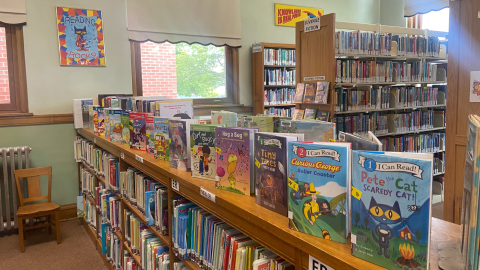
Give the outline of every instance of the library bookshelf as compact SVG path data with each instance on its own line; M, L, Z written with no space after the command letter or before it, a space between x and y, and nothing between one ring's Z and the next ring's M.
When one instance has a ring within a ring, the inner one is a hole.
M265 50L269 49L295 50L295 44L267 43L261 43L261 51L256 52L252 52L252 83L253 97L254 109L253 111L254 115L260 114L264 114L266 108L292 108L296 105L292 103L280 104L265 104L265 90L282 88L295 89L296 87L295 83L288 85L266 85L265 71L268 70L283 69L291 71L291 70L295 70L296 65L267 65L265 62Z
M377 33L391 33L397 35L410 35L447 37L448 33L436 31L387 26L376 24L367 24L344 22L336 22L334 13L321 16L320 29L316 31L304 32L304 21L296 23L296 83L316 83L318 80L305 80L314 77L324 77L323 81L329 82L328 104L319 104L307 103L297 104L296 108L303 110L309 108L330 112L331 121L335 122L335 117L352 116L374 112L393 114L418 110L446 110L446 93L438 90L437 102L431 105L407 107L396 106L394 94L390 95L389 107L382 109L365 109L348 111L339 111L335 93L338 88L342 87L346 89L357 87L368 87L421 86L422 88L432 85L446 84L446 72L447 59L443 52L444 47L440 47L440 57L420 56L398 56L396 43L392 41L391 55L376 55L342 54L337 53L335 47L336 41L335 30L367 31ZM412 62L434 64L438 70L434 81L402 81L397 79L393 71L392 82L337 82L337 63L339 59L346 60L353 60L382 61L403 62L407 61ZM388 120L388 132L377 134L377 137L404 135L432 132L445 132L444 111L443 116L435 114L433 119L433 125L427 129L397 132L394 121ZM434 175L440 176L444 172Z
M375 265L350 255L350 240L345 244L330 241L315 237L289 229L288 224L288 218L263 208L256 204L254 196L247 196L216 189L214 181L205 180L191 177L190 172L185 172L170 168L168 162L158 160L145 152L132 150L120 143L110 142L102 136L94 135L90 129L77 129L78 135L90 140L95 146L105 150L118 157L120 161L121 170L131 166L136 168L168 187L168 205L169 213L172 213L171 199L179 195L183 196L217 217L223 220L293 264L296 269L308 269L309 254L335 269L384 269ZM451 241L459 241L461 233L460 226L433 218L431 242L430 269L438 269L437 254L438 244ZM98 251L102 249L95 229L89 225L85 225L86 230L96 246ZM122 198L121 211L123 216L123 208L128 208L137 215L140 219L145 220L143 214L126 200ZM154 228L150 228L158 237L172 248L171 234L171 218L169 218L169 235L165 236L158 233ZM123 242L123 249L131 251L125 241L125 225L122 216L121 232L115 232ZM200 194L200 188L204 188L215 195L215 202L211 201ZM192 270L201 269L198 265L192 261L184 260L185 265ZM175 255L170 247L170 262L174 261ZM178 185L178 191L172 188L172 181L176 181ZM137 261L141 259L130 252ZM106 262L110 269L113 269L112 265ZM169 270L173 270L172 262Z

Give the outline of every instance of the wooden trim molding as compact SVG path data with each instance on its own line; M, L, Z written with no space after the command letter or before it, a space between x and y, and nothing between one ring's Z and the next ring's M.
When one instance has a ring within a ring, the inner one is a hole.
M10 114L12 115L7 114L3 115L3 113L0 117L0 127L19 126L39 125L52 124L58 124L73 123L73 114L55 114L37 115L25 114L27 115L17 114Z
M77 215L77 207L76 203L72 203L72 204L61 205L60 208L60 219L61 221L75 218L79 217Z

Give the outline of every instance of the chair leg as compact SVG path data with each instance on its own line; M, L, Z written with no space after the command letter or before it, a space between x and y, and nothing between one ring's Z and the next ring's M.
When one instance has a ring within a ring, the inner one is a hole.
M60 225L59 216L60 212L59 211L55 211L55 225L57 241L57 244L60 244L61 243L60 232Z
M22 220L23 224L23 239L26 239L26 231L28 231L24 228L26 228L26 220L24 219Z
M48 215L47 218L47 223L49 224L48 227L48 232L50 236L52 232L52 224L51 226L52 218L51 220L52 215Z
M18 226L19 236L20 250L23 254L24 250L24 226L23 221L25 221L21 218L18 218Z

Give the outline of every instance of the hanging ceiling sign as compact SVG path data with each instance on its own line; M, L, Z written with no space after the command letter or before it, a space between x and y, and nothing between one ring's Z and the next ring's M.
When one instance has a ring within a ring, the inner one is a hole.
M300 21L304 21L305 20L322 16L324 13L323 9L304 7L288 5L279 4L275 4L275 25L280 26L286 26L295 27L296 23Z

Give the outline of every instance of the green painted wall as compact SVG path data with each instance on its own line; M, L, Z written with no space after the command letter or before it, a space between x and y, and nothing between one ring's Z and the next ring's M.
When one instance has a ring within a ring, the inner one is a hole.
M72 124L57 124L53 125L40 125L32 126L4 127L0 128L0 147L28 146L32 148L30 155L30 168L36 167L51 166L53 170L52 183L52 201L60 205L74 203L78 192L78 176L77 165L74 161L73 143L76 133ZM43 187L46 189L46 183Z
M406 19L404 16L404 0L380 0L380 19L379 23L383 25L406 27Z

